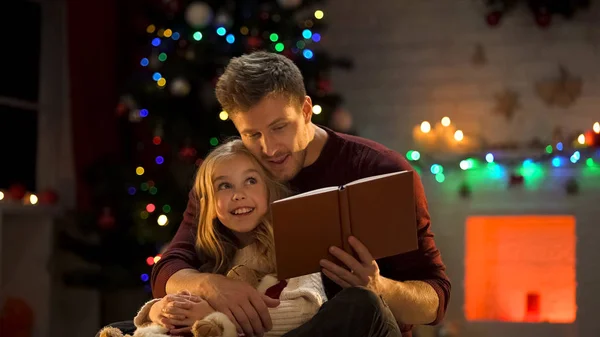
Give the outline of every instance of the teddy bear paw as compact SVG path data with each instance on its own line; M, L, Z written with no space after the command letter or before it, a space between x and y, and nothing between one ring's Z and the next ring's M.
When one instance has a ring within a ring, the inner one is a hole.
M110 327L106 327L102 329L99 334L99 337L121 337L124 335L123 334L118 328Z
M211 320L201 320L196 322L195 322L192 328L193 335L196 337L218 337L222 336L223 331L219 325L215 322Z

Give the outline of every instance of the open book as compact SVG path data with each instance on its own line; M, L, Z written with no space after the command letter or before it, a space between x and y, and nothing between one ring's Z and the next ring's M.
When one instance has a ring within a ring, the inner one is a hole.
M412 171L403 171L360 179L341 186L328 187L300 194L272 202L272 211L277 273L279 279L286 279L320 271L320 260L325 258L344 266L328 252L329 247L336 246L357 257L347 240L350 235L354 236L366 246L375 259L396 255L418 249L416 214Z

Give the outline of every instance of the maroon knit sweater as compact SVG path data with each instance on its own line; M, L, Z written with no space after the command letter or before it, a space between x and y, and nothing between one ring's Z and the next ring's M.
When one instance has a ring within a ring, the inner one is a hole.
M358 137L337 133L325 128L330 136L316 162L305 168L289 183L298 193L325 187L342 185L361 178L404 170L414 170L403 156L375 142ZM451 284L445 272L445 267L434 241L426 197L420 178L415 172L415 189L419 249L416 251L377 260L382 276L400 281L413 280L421 280L431 285L439 296L439 306L436 320L430 324L437 324L443 319L450 295ZM193 192L190 192L187 208L184 214L184 218L174 238L160 260L153 268L151 281L154 297L165 296L166 282L177 271L188 268L198 269L208 261L198 255L194 247L197 227L198 203ZM330 299L341 289L327 277L323 277L327 295ZM412 337L411 325L401 325L403 337Z

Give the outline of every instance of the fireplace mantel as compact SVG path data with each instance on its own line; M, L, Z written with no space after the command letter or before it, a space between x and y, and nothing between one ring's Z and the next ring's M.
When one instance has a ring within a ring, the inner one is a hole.
M2 201L0 204L0 214L7 214L11 215L28 214L26 215L41 214L53 215L55 216L60 213L60 208L56 206L40 205L25 205L21 203L15 203L6 201Z

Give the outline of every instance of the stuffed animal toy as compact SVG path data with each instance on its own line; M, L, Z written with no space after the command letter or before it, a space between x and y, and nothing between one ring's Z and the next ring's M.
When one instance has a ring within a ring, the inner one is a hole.
M169 330L161 326L152 324L147 326L138 328L133 335L135 337L174 337L167 334ZM124 335L118 328L110 327L106 327L101 330L99 337L133 337L128 334Z
M194 337L237 337L238 335L235 326L224 313L217 312L213 312L201 320L195 322L191 329ZM263 294L270 288L279 283L277 279L274 275L261 273L244 265L239 265L234 267L227 273L227 277L246 282L251 285ZM138 328L133 335L124 335L119 329L111 327L106 327L101 330L99 337L174 337L167 334L169 330L157 324L149 324Z
M205 318L194 323L192 330L194 337L237 337L237 332L234 325L225 314L218 312L214 312L205 317ZM263 275L259 272L247 267L243 265L233 267L228 273L227 277L247 282L263 294L270 288L278 283L278 281L274 275Z

